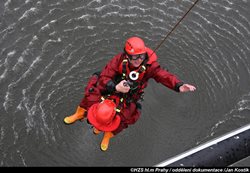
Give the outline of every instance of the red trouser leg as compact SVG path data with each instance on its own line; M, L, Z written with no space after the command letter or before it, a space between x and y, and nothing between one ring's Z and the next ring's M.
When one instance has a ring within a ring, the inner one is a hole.
M127 128L128 126L128 124L121 121L121 122L118 128L114 131L111 132L115 135L116 135L122 131L122 130Z
M131 124L137 123L135 122L139 119L141 112L136 108L136 104L135 103L131 103L130 105L122 110L120 114L121 118L121 122L117 129L115 131L111 132L115 135L119 133L124 129L128 128L128 125L133 125Z

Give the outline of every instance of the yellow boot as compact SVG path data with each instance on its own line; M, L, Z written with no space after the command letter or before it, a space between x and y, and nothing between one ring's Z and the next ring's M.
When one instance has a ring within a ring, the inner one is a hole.
M78 105L76 112L72 115L64 118L64 122L67 124L69 124L73 123L78 120L80 120L84 118L84 115L86 111L85 109L79 106Z
M108 149L110 137L111 138L114 136L112 132L104 132L104 136L101 143L101 149L102 151L106 151Z

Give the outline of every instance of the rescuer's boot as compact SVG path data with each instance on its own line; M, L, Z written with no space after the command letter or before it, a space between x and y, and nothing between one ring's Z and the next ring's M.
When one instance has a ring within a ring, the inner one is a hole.
M110 139L114 136L112 132L104 132L104 136L101 143L101 149L102 151L106 151L108 148Z
M72 115L64 118L64 122L67 124L71 124L78 120L82 120L84 117L84 115L86 111L87 110L83 108L79 106L78 105L76 112Z

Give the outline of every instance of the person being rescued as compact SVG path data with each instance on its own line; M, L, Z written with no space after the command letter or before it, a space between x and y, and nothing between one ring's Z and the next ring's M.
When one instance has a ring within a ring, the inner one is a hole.
M157 56L154 51L147 47L142 39L138 37L132 37L126 40L123 52L118 54L111 59L100 73L94 73L92 77L90 78L86 87L85 88L85 94L74 114L64 118L64 122L67 124L71 124L79 120L83 120L86 116L88 121L93 127L93 133L98 134L102 131L104 135L100 146L102 151L106 151L108 148L110 139L119 133L130 125L134 124L139 119L141 112L141 107L140 100L142 100L143 94L149 79L152 78L157 82L177 92L182 92L195 91L196 87L192 85L184 83L173 74L163 69L157 61Z

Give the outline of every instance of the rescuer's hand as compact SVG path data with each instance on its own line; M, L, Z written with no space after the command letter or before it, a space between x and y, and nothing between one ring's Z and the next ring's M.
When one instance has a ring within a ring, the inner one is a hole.
M196 89L196 87L192 85L188 84L183 84L179 89L180 92L184 92L195 91Z
M128 93L130 89L129 85L127 85L127 81L126 80L122 80L119 84L117 84L115 88L116 90L117 91L123 93Z

